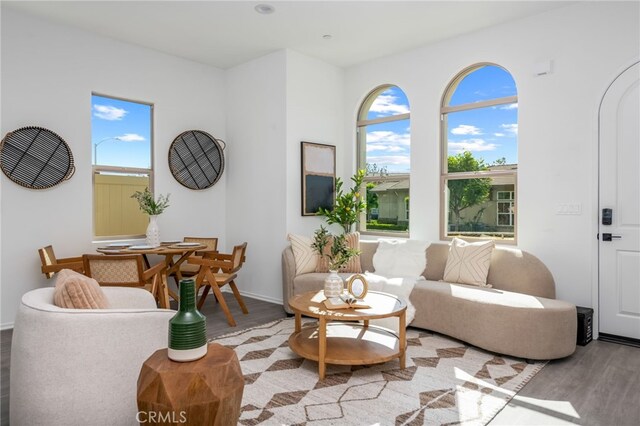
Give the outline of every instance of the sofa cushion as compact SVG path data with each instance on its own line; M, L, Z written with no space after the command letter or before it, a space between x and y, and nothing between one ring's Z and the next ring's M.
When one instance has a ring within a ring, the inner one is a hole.
M107 299L96 280L85 276L69 269L62 269L56 276L56 281L54 293L54 304L60 308L83 309L106 309L110 307Z
M295 260L296 270L296 275L314 272L316 269L319 257L317 253L311 246L312 242L313 242L311 238L302 235L288 234L288 240L290 241Z
M389 278L396 277L419 277L426 267L427 260L426 255L426 249L429 244L428 242L419 240L379 240L378 247L373 257L373 265L376 274Z
M362 271L360 263L360 255L356 255L351 258L344 267L340 268L339 272L344 273L361 273ZM359 235L358 231L353 233L345 234L345 240L348 247L360 250ZM315 272L329 272L329 260L325 257L319 258ZM324 252L329 253L331 249L332 241L325 247Z
M411 326L430 330L449 335L487 350L523 358L536 359L553 359L565 357L574 352L575 348L577 324L575 306L568 302L495 289L468 285L426 280L417 282L410 298L416 309L416 316Z
M496 243L492 241L469 243L458 238L454 238L451 242L448 256L443 278L446 282L467 284L490 287L491 285L487 285L487 277L490 265L492 252Z

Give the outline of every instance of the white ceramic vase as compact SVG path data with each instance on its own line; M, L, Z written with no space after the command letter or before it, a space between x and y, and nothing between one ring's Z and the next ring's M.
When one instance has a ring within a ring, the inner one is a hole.
M338 297L342 293L344 286L343 280L338 274L336 270L331 270L329 275L325 278L324 283L324 294L326 298L334 297Z
M159 228L157 222L158 215L149 215L149 223L146 232L146 241L147 245L154 247L160 246L160 239Z

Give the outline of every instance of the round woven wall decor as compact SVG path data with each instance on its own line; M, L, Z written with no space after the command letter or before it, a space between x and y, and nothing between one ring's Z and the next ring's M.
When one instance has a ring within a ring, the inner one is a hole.
M71 178L75 171L73 156L69 147L59 135L45 128L31 126L21 128L7 133L0 143L0 165L5 175L14 182L24 187L32 189L47 189Z
M224 169L224 157L223 150L225 146L224 141L215 138L206 132L198 130L187 130L175 138L169 150L168 162L172 174L177 181L185 187L196 190L206 189L214 185L220 178Z

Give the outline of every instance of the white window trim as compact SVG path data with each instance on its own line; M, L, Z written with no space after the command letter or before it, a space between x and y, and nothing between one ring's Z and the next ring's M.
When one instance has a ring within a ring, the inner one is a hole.
M110 241L127 240L144 238L145 234L127 235L101 236L96 236L96 222L95 224L96 215L94 210L95 206L95 175L102 173L133 174L147 174L149 177L149 189L153 194L154 190L154 146L154 104L147 102L93 92L92 91L91 96L97 96L146 105L150 106L150 168L139 168L98 165L92 164L92 205L91 211L92 217L92 229L93 241L98 242ZM95 159L92 157L92 163Z
M406 113L372 119L368 119L364 118L378 95L385 90L391 87L400 87L394 84L385 84L377 87L367 94L361 104L358 113L358 118L356 122L356 132L357 166L358 170L366 169L366 131L362 131L369 125L406 120L410 120L410 113ZM360 214L360 219L357 225L357 230L363 235L382 236L408 238L410 231L404 232L394 231L366 230L366 211ZM360 192L366 195L366 184L369 182L384 182L397 180L397 177L393 175L385 176L366 176L363 180L363 187Z
M501 176L514 176L514 192L517 191L517 168L513 170L491 170L471 172L462 172L448 173L448 130L447 117L449 113L517 103L518 99L517 95L513 96L492 99L490 100L452 106L447 105L459 83L467 76L481 67L489 65L505 69L496 63L483 62L469 66L456 75L446 87L441 101L440 118L440 139L441 153L440 166L441 170L440 187L440 240L451 240L453 236L448 236L448 210L446 192L448 180L500 177ZM513 239L501 239L497 237L490 238L503 244L517 244L518 237L517 228L517 215L513 212ZM470 240L487 238L465 237ZM515 195L513 201L514 211L516 208Z

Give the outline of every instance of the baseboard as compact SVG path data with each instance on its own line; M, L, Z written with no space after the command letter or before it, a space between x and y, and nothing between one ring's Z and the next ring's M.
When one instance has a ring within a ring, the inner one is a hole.
M0 330L4 330L13 329L14 327L14 323L12 322L8 323L5 323L0 325Z
M603 333L599 333L598 340L606 342L621 344L634 347L640 348L640 339L636 339L624 337L608 334Z

